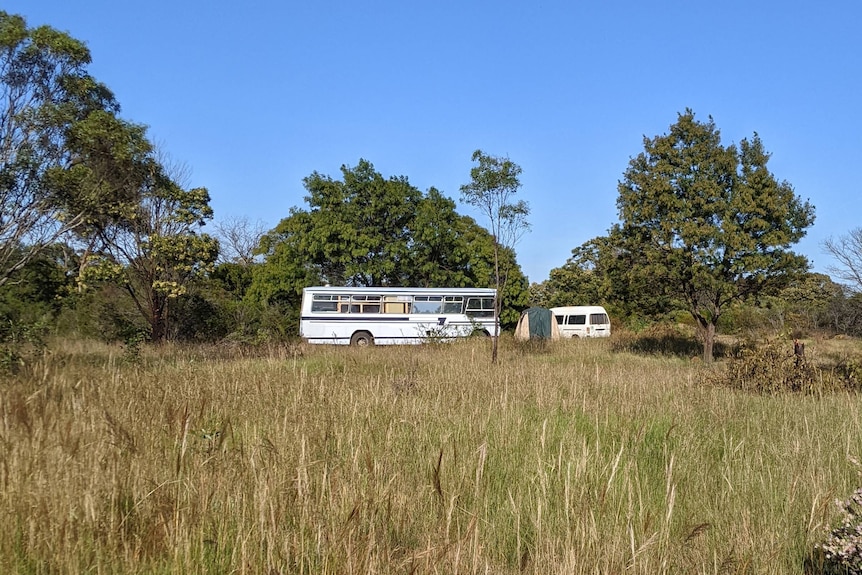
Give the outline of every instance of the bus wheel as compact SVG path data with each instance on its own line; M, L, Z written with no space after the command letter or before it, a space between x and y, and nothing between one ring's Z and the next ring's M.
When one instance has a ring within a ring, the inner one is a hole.
M480 338L490 337L490 333L487 330L483 329L476 329L471 332L470 337L482 337Z
M355 346L362 347L374 345L374 339L372 335L366 331L358 331L353 334L350 341L350 345Z

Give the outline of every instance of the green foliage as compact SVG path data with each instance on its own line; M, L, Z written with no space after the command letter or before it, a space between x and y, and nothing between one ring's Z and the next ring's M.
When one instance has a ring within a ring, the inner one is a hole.
M96 283L92 288L76 293L70 304L57 317L57 331L64 335L81 337L106 342L124 342L143 333L150 333L143 318L126 290L112 282Z
M608 238L597 237L572 250L572 255L562 267L552 269L545 283L546 297L546 307L553 307L575 305L610 305L617 291L614 280L615 265L617 254Z
M183 189L163 173L160 168L158 173L139 190L138 205L132 215L94 222L92 253L85 261L80 277L82 284L109 280L118 281L130 296L149 327L150 338L157 341L170 337L172 333L168 314L169 302L187 294L189 284L196 278L213 270L218 253L218 242L212 237L199 231L212 216L208 192L205 188Z
M11 274L7 283L0 285L0 369L7 372L13 372L40 355L45 345L45 339L63 305L68 299L71 282L67 272L69 250L67 246L53 245L45 248L22 267Z
M34 323L45 317L51 318L59 311L72 286L69 266L75 266L70 248L63 245L48 246L21 268L10 276L10 281L0 287L0 321L9 325Z
M302 289L310 285L405 286L434 287L489 287L494 285L494 261L495 247L492 236L471 218L457 214L454 202L432 187L425 195L410 184L405 177L384 178L364 159L355 167L341 166L342 180L338 181L315 172L304 180L309 210L295 209L261 240L259 251L265 262L252 268L252 280L246 292L247 301L262 308L266 317L282 320L267 323L282 336L295 332ZM517 322L518 306L527 307L527 284L512 250L501 250L500 257L508 281L503 291L504 296L515 309L505 311L503 322Z
M522 168L507 158L497 157L486 154L479 149L472 154L472 161L478 163L470 171L470 184L462 185L460 189L463 202L476 208L488 219L491 233L498 245L511 248L530 227L527 218L530 212L528 204L522 200L515 201L515 196L521 187L520 176Z
M736 306L729 315L740 315L749 316L747 320L730 322L726 327L731 330L757 326L757 320L770 328L776 333L789 331L801 333L809 333L831 327L833 307L842 299L842 288L825 275L814 273L804 273L792 278L788 285L775 294L761 296L758 301Z
M15 272L69 233L82 229L94 213L108 210L121 199L114 176L125 177L125 170L114 170L125 158L120 157L127 149L125 139L141 129L117 120L118 105L109 90L89 75L90 54L85 44L49 27L28 28L23 18L0 11L0 117L0 149L5 150L0 163L0 284L6 283ZM102 183L91 175L96 172L105 179Z
M814 208L796 196L790 184L776 179L767 169L769 157L756 133L751 141L743 139L739 146L722 146L719 132L711 119L705 123L696 121L692 110L687 110L670 129L668 134L644 140L645 151L632 159L619 186L618 208L621 224L611 232L630 267L628 278L637 288L658 297L683 302L703 332L704 360L711 361L715 327L721 315L731 303L774 292L784 286L794 275L807 270L807 260L788 249L801 238L814 219Z

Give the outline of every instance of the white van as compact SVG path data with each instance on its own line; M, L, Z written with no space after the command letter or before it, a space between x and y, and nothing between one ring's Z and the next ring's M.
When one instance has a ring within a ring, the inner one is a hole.
M568 306L551 308L558 325L561 337L577 338L582 337L609 337L611 333L611 326L608 314L602 306Z

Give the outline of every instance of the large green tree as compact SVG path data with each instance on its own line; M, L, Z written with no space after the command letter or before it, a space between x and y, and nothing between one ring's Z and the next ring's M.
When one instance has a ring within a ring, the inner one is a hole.
M128 200L128 189L117 182L129 175L123 165L137 152L126 141L135 138L136 128L117 119L119 106L109 90L89 75L90 53L83 43L47 26L29 28L23 18L0 11L0 286L49 246L85 226L94 213Z
M308 194L306 200L310 207L309 217L293 222L303 225L302 238L308 253L315 255L311 262L320 270L324 280L336 285L402 285L410 267L409 247L411 222L422 198L421 192L410 184L404 176L385 179L367 160L361 160L355 168L341 166L343 180L335 180L316 172L303 180Z
M767 167L769 156L756 133L751 140L743 139L738 146L722 144L719 131L711 118L705 122L697 121L692 110L685 110L665 135L644 139L644 151L632 159L619 186L618 206L620 223L611 234L618 234L621 253L626 254L631 265L629 277L644 289L682 302L696 321L703 339L704 361L712 361L716 325L723 312L734 302L780 289L796 274L808 269L807 259L791 251L790 247L803 237L814 218L814 207L798 198L789 182L777 180Z

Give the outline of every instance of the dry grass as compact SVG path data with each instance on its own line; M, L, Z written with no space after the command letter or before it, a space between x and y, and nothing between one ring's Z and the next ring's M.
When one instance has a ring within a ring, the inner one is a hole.
M358 349L298 346L270 349L264 354L232 349L144 348L134 362L121 349L78 343L56 344L46 358L0 386L0 572L39 573L799 573L835 515L832 503L862 484L854 459L862 456L860 397L846 393L816 397L793 394L762 396L698 384L701 365L672 357L653 357L613 351L609 341L570 341L533 353L504 342L500 366L490 366L486 340L471 340L452 345Z

